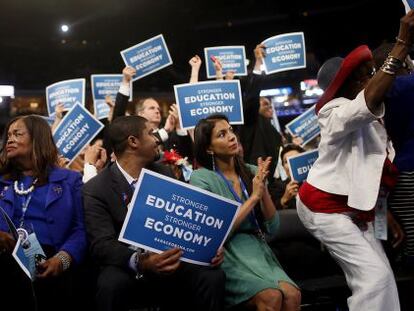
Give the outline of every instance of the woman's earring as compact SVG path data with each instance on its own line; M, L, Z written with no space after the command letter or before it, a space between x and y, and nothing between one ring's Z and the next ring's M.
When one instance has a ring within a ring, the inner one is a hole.
M213 171L216 171L215 162L214 153L211 153L212 161L212 167Z

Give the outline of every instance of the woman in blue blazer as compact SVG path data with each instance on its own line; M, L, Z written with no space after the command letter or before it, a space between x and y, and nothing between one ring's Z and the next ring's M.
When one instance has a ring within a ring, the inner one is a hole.
M3 142L3 148L0 153L0 206L10 218L17 229L24 248L30 247L38 256L32 258L37 264L35 269L31 271L34 282L34 292L39 310L46 310L57 307L54 301L60 301L60 307L70 291L68 287L68 280L74 267L82 261L87 245L84 225L81 195L82 179L79 173L58 167L58 153L49 127L46 121L38 116L31 115L14 118L6 127ZM16 242L5 220L0 216L0 254L1 260L7 262ZM0 270L12 278L11 282L20 287L17 281L22 279L16 276L16 269L5 269L9 264L0 263ZM36 248L37 242L41 247Z

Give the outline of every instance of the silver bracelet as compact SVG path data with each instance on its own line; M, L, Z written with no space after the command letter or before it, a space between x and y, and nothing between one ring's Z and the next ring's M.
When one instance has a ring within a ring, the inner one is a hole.
M56 257L61 261L62 265L63 271L65 271L69 268L71 264L71 260L70 260L69 256L62 252L58 252L54 257Z

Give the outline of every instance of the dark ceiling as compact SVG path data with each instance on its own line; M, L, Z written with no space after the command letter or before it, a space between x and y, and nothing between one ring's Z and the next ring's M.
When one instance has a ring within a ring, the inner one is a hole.
M300 1L254 0L207 1L193 0L82 0L2 0L0 6L1 10L0 25L0 83L13 84L19 89L34 89L43 90L48 84L65 79L83 77L88 78L93 73L116 73L122 71L123 65L119 51L161 33L165 38L174 62L172 66L136 82L134 87L147 91L171 91L173 84L185 82L189 73L188 60L194 54L202 55L204 47L222 45L245 45L248 58L252 56L252 50L257 43L273 35L294 31L304 31L309 59L309 69L278 75L282 77L297 75L314 75L319 63L334 55L346 53L359 44L365 43L374 48L384 39L392 39L397 35L400 17L405 13L401 1L395 0ZM64 22L71 26L70 33L61 33L59 27Z

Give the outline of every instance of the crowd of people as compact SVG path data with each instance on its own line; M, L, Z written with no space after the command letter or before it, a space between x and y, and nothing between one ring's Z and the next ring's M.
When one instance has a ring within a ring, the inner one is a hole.
M132 113L127 112L131 81L136 72L132 67L124 67L121 86L114 102L107 98L110 111L104 130L70 165L58 153L52 134L64 115L63 106L57 105L55 121L51 128L42 116L32 115L16 116L4 129L3 147L0 153L0 206L13 222L21 238L30 243L42 257L36 264L33 282L24 275L11 255L16 242L6 221L0 217L0 265L3 301L25 310L73 309L76 286L86 278L93 279L96 310L128 310L153 304L164 310L211 310L237 309L297 311L301 305L301 289L281 265L266 241L266 236L278 234L279 210L296 209L303 224L326 248L342 269L352 294L348 299L349 310L400 311L398 292L393 272L373 223L387 221L393 247L401 247L406 263L414 263L414 232L413 228L414 192L414 148L413 63L408 55L414 40L414 11L410 11L400 20L400 29L395 43L382 45L373 52L365 45L356 48L344 58L334 57L323 63L318 74L318 84L325 90L315 109L321 130L318 157L305 182L299 183L291 176L287 159L305 151L302 141L295 136L289 140L272 125L272 103L260 94L262 79L261 67L265 54L265 45L256 45L254 68L243 82L244 125L232 126L225 115L214 114L200 120L193 130L181 129L177 106L173 103L163 125L159 102L153 98L140 99ZM118 240L140 173L145 168L241 203L228 237L223 246L217 250L208 267L180 261L183 250L172 248L160 253L149 252L126 244ZM190 83L197 83L202 60L196 55L190 59ZM234 80L234 72L222 72L221 60L213 58L217 79ZM387 198L390 208L382 219L375 212ZM85 263L94 269L81 270Z

